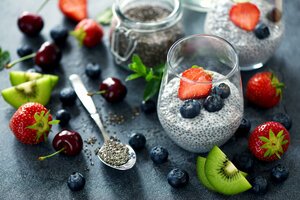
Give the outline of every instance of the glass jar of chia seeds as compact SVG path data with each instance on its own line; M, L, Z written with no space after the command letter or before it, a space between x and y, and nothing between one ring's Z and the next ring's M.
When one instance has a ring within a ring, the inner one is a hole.
M146 66L150 67L154 67L165 62L168 50L172 44L184 35L182 23L182 10L180 0L116 0L113 9L114 17L111 24L110 41L111 51L117 64L127 69L127 65L130 63L132 55L135 54L139 55Z

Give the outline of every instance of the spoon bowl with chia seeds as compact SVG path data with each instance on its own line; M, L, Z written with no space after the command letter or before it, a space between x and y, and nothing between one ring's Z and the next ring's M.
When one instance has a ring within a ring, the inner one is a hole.
M96 109L95 105L91 97L87 95L88 93L80 78L77 74L72 74L69 78L74 89L77 95L81 102L89 113L91 117L94 121L100 130L104 140L104 143L97 153L97 155L101 162L108 166L118 170L127 170L131 168L135 165L136 161L136 154L134 150L128 145L121 143L121 141L115 137L110 137L104 128L99 114Z

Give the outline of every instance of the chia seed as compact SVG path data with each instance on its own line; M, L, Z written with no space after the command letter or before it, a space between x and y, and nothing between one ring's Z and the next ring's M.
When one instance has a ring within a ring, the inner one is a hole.
M183 28L180 21L168 27L164 27L160 29L153 28L153 30L141 31L140 32L138 23L153 22L158 22L166 18L170 15L171 11L160 4L154 5L134 4L125 10L123 14L128 18L136 22L137 22L136 29L132 29L132 37L136 39L137 45L133 53L134 54L138 54L141 58L146 66L150 67L154 67L165 62L168 49L170 48L173 43L183 36ZM119 38L119 43L115 45L118 46L118 52L121 56L125 56L129 43L124 33L120 33ZM131 62L131 58L127 61L120 64L127 68L127 64ZM117 19L115 18L111 28L114 32ZM125 24L123 26L127 27Z
M103 161L111 165L116 166L120 166L127 163L130 158L129 151L129 149L117 139L113 137L106 141L105 142L101 150L98 151L98 154Z
M199 115L191 119L182 118L180 114L179 109L183 102L178 97L178 90L180 79L176 77L169 81L164 88L161 94L158 107L158 116L161 124L169 137L182 148L195 153L203 153L207 152L215 145L221 146L232 137L239 126L243 116L243 98L240 94L236 86L228 80L223 82L230 87L231 93L227 99L224 99L224 107L219 111L211 113L203 109L201 111ZM218 79L225 77L218 73L210 71L213 73L213 77Z
M278 47L283 35L284 29L283 25L282 20L276 23L269 21L267 17L269 12L273 10L274 6L266 1L256 0L252 0L251 3L255 4L259 9L261 14L260 21L267 25L270 31L270 36L266 38L261 40L256 37L253 31L246 31L240 28L233 24L229 17L229 10L235 3L231 0L224 0L218 2L215 7L207 14L206 19L204 25L204 32L207 34L211 34L216 35L225 39L233 45L237 51L239 56L239 62L241 69L250 69L254 64L264 63L273 55L275 51Z

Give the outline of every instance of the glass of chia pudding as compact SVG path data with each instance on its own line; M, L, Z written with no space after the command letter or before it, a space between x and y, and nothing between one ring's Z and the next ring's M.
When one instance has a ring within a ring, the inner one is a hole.
M282 39L284 31L284 24L281 18L282 14L282 0L250 0L239 3L232 0L223 0L217 2L212 9L208 12L204 25L204 33L209 34L216 35L225 39L233 45L237 51L239 58L239 63L241 71L246 71L260 68L272 56L279 45Z
M178 145L186 150L197 153L209 152L214 145L221 145L231 138L239 126L243 116L243 97L240 73L237 54L232 45L225 40L219 37L210 35L192 35L176 42L170 49L167 56L167 62L162 81L159 95L157 111L160 122L169 137Z
M114 16L112 22L110 34L110 41L111 51L117 64L127 69L127 66L130 62L133 54L138 54L141 58L146 66L154 67L165 62L168 50L173 43L184 35L182 24L182 10L180 0L117 0L113 7Z

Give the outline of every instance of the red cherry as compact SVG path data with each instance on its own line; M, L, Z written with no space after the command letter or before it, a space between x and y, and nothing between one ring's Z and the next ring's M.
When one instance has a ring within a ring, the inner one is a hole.
M62 153L68 156L73 156L77 155L81 152L83 145L83 141L79 133L74 131L66 130L64 130L56 134L52 142L52 144L53 148L57 151L55 153L45 156L43 156L39 157L39 160L44 160L53 156L59 153Z
M49 42L44 42L36 53L33 53L29 55L27 55L11 62L4 66L7 68L7 69L12 67L16 64L25 60L35 57L35 64L45 70L50 70L57 66L62 56L61 52L58 47L54 44Z
M61 52L58 47L54 44L49 42L46 42L42 44L42 45L36 53L35 58L35 63L43 69L49 70L58 65L61 58Z
M103 91L101 95L109 102L113 103L122 101L125 97L127 93L127 89L126 88L119 79L112 77L110 77L106 79L100 84L99 90L102 91Z
M62 152L66 155L70 156L74 156L80 153L82 149L83 145L83 142L81 137L79 133L74 131L67 130L63 130L57 134L56 135L53 140L52 144L55 150L59 151L60 150L64 148L64 149Z
M122 84L122 83L119 79L112 77L108 77L110 78L107 78L103 81L102 82L99 87L99 91L95 92L89 92L88 95L90 96L97 95L101 94L106 100L107 101L111 103L116 103L122 101L125 97L127 93L127 91L126 86Z
M39 34L42 29L44 25L44 23L42 17L39 15L25 11L19 17L17 23L20 30L20 31L29 36L35 36Z

